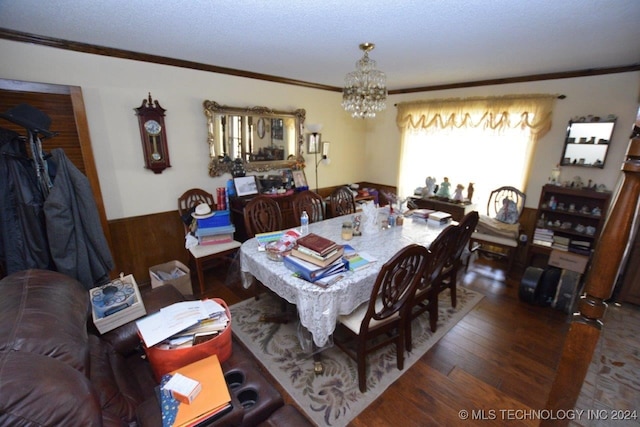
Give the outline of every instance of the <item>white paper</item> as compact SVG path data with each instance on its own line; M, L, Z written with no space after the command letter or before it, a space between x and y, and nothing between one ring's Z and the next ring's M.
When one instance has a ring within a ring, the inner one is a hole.
M198 323L198 322L209 317L202 301L187 301L185 302L176 303L162 309L156 313L136 321L137 328L146 346L150 347L179 332Z

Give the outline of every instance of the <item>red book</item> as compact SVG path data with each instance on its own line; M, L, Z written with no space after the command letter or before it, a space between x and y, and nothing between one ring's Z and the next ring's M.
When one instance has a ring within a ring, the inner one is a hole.
M310 233L306 235L297 239L297 245L302 246L312 251L321 256L323 256L335 249L338 245L333 241L313 233Z

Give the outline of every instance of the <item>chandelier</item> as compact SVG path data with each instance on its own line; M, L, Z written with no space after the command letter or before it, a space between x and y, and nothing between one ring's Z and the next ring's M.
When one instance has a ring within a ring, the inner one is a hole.
M358 46L364 52L364 56L360 60L356 62L356 70L347 74L345 78L345 86L343 90L343 94L342 107L347 111L355 118L374 118L377 112L384 110L386 106L387 91L386 84L386 77L384 73L376 69L376 62L370 59L368 55L369 51L373 50L375 46L373 43L363 43Z

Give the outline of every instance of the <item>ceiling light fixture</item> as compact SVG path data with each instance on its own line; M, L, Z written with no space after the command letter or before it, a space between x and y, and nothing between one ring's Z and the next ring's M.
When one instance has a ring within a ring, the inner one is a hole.
M363 43L358 46L364 52L364 56L360 60L356 62L356 70L347 74L345 78L345 86L343 90L343 98L342 105L345 110L351 113L352 117L357 118L374 118L377 112L384 110L386 106L387 91L386 84L386 75L382 72L376 69L376 62L370 59L368 55L369 51L373 50L375 46L373 43Z

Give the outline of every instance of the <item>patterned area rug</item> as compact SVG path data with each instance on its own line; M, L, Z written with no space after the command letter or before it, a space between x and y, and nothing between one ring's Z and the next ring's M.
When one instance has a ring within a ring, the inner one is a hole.
M392 344L369 355L367 361L367 392L359 392L356 363L335 346L329 346L322 351L323 375L314 375L311 347L311 338L297 322L283 324L259 322L260 316L265 313L273 313L281 304L265 293L258 301L251 298L230 307L234 335L246 346L318 426L345 426L380 395L475 306L482 299L482 295L459 286L456 309L451 307L448 290L441 293L439 300L439 311L438 326L435 333L430 332L427 312L413 322L413 351L405 356L404 371L399 371L396 366L395 348Z

